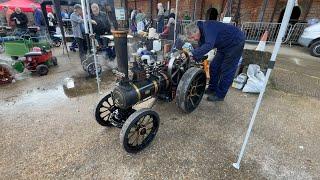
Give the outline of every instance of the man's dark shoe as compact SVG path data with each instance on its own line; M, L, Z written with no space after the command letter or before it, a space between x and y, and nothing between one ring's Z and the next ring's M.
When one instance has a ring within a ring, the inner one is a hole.
M210 95L215 95L215 91L211 89L207 88L205 90L205 94Z
M224 98L220 98L214 95L209 95L207 98L207 100L213 102L224 101Z

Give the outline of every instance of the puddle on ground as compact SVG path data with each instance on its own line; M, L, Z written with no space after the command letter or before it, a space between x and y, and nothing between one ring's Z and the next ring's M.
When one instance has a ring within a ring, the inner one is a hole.
M24 94L20 96L16 96L7 98L2 102L0 104L3 108L8 107L6 108L11 109L10 107L14 105L15 106L19 108L24 108L32 106L43 107L47 107L58 102L60 103L67 99L67 97L64 92L62 86L51 89L47 89L49 90L39 88L34 90L28 91Z
M85 74L78 74L80 75L69 77L71 78L65 78L63 88L66 95L66 96L71 98L76 97L83 96L88 94L97 93L97 87L96 78L91 78L89 77ZM115 77L112 72L103 72L101 76L101 79L100 86L105 88L109 85L116 80Z
M10 97L8 97L0 101L1 110L10 110L14 105L16 109L17 108L22 108L31 106L42 107L49 107L54 104L61 103L68 99L82 96L90 94L97 93L97 88L96 79L87 77L84 73L79 75L64 79L62 84L52 89L38 88L31 90L27 91L21 95L17 95ZM115 82L115 77L110 73L103 73L101 79L101 85L105 87L109 85L113 82Z

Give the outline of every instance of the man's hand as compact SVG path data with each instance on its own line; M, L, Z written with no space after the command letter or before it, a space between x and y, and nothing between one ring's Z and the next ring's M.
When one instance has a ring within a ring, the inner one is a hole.
M96 21L92 20L91 19L91 23L95 25L97 25Z
M208 59L208 55L206 55L202 57L200 61L203 62L203 61Z
M202 63L203 61L208 59L208 56L204 56L200 59L197 59L192 56L192 52L190 56L190 53L189 55L191 62L192 60L197 63Z

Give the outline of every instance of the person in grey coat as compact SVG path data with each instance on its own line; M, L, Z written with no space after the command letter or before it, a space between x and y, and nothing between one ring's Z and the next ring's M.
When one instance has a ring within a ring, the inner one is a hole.
M79 50L80 59L82 60L84 59L88 49L87 42L84 33L84 21L82 17L82 9L81 5L77 4L75 5L74 6L74 12L71 14L70 18L72 26L73 35L78 44ZM96 22L92 20L92 24L96 24Z

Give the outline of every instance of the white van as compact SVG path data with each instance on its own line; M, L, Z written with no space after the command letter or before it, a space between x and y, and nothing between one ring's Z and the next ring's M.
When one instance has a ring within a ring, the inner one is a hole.
M320 23L319 23L312 25L304 29L304 31L300 38L299 37L298 43L303 46L308 47L312 56L320 57Z

